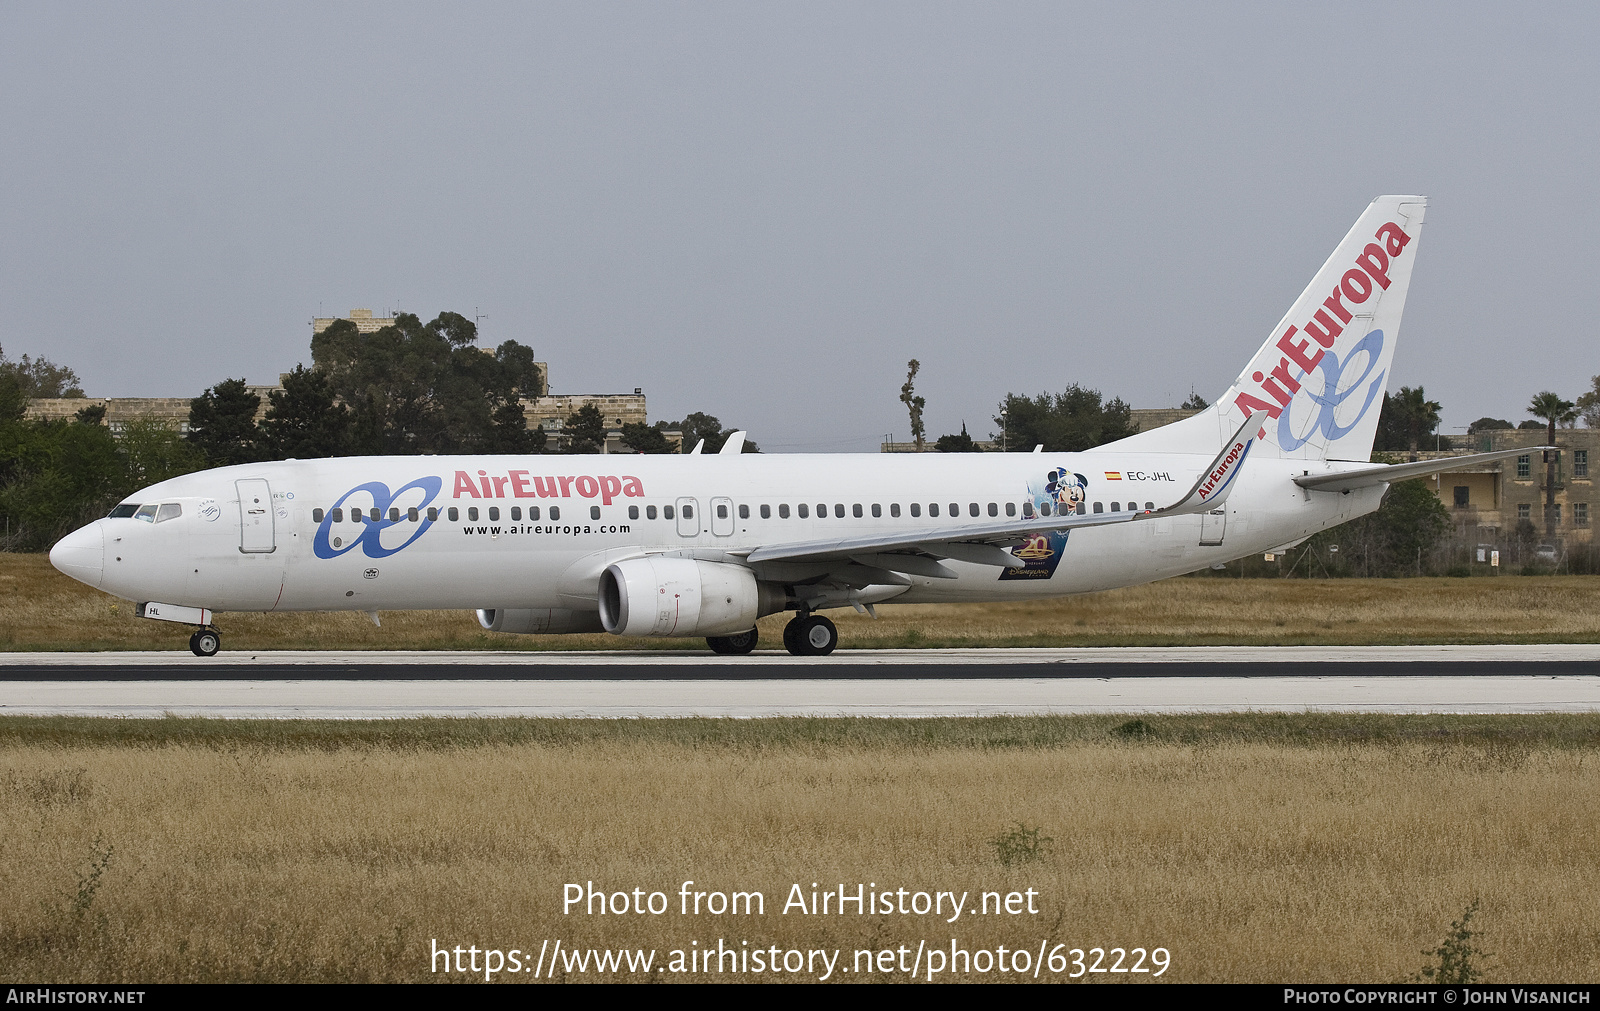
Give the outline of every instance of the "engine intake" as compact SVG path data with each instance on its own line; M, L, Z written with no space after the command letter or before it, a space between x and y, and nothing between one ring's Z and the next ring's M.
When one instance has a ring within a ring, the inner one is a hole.
M751 570L738 564L649 556L611 564L601 575L599 585L599 615L605 631L619 635L637 636L690 637L723 635L750 630L759 616L783 610L786 596L780 588L759 584Z

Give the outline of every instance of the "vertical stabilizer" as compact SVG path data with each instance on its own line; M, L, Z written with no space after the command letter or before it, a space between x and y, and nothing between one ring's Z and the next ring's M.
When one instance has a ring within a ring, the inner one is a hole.
M1426 197L1390 194L1372 202L1226 392L1207 410L1192 418L1111 445L1120 450L1210 452L1253 412L1264 411L1268 418L1257 453L1290 458L1369 460L1424 217Z

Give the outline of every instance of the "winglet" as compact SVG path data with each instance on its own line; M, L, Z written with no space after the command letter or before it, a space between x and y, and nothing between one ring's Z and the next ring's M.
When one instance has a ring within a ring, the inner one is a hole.
M1269 415L1264 409L1254 412L1224 445L1222 450L1196 482L1185 497L1171 507L1156 511L1167 515L1210 511L1220 505L1227 497L1253 445L1262 435L1262 426Z
M701 455L704 447L705 441L702 437L688 455Z
M731 433L719 451L719 455L737 455L742 453L746 438L745 431L736 431Z

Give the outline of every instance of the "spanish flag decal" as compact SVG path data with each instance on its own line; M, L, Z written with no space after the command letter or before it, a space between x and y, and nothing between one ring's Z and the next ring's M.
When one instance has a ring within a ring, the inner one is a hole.
M1121 473L1119 472L1104 472L1105 480L1110 481L1118 481L1122 480Z

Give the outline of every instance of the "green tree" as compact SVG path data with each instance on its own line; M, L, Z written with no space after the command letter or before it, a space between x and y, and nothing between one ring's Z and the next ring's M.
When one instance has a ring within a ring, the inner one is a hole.
M0 347L0 377L10 377L26 399L85 398L80 379L71 368L54 364L42 357L31 359L26 353L13 363Z
M1042 444L1047 452L1077 452L1134 435L1130 407L1118 397L1104 402L1100 391L1074 384L1057 394L1043 393L1033 398L1013 393L1007 395L1000 405L1000 413L992 420L1005 429L1008 444L1028 449Z
M124 462L110 431L104 426L64 421L14 421L0 422L0 511L11 531L9 546L19 550L46 550L64 534L105 513L128 487Z
M243 378L223 380L191 401L188 440L203 453L210 466L217 467L253 462L258 459L256 412L260 404L260 397L248 391Z
M539 452L544 442L538 433L529 433L520 399L537 395L543 383L531 349L510 340L492 351L476 347L477 331L472 321L457 313L444 312L425 325L414 314L400 313L392 324L372 333L361 333L350 320L339 320L312 338L313 367L327 375L334 397L354 412L351 452L402 454L458 452Z
M568 439L567 452L573 454L594 454L602 452L606 440L607 432L603 416L594 404L586 404L567 418L561 433Z
M149 415L145 415L122 424L117 440L117 449L124 462L124 470L127 478L125 491L131 491L174 477L204 469L208 462L202 452L180 434L169 420Z
M1526 413L1548 422L1546 445L1556 446L1556 427L1558 423L1566 427L1572 425L1578 414L1575 403L1564 400L1554 392L1544 391L1533 397ZM1546 468L1545 532L1547 540L1554 544L1556 538L1555 493L1557 451L1547 449L1544 453Z
M974 453L983 451L975 443L969 434L963 420L961 432L957 435L951 434L940 436L935 444L936 451L944 453Z
M1593 428L1600 428L1600 374L1591 378L1591 389L1580 395L1574 404L1586 427Z
M1375 451L1415 451L1433 447L1425 445L1425 440L1435 435L1440 421L1440 404L1427 399L1423 386L1414 388L1402 387L1398 393L1392 396L1386 392L1380 412L1378 428L1374 446Z
M621 440L624 445L638 453L649 454L669 454L675 452L673 445L667 440L662 429L636 422L625 424L622 428Z
M1485 416L1478 419L1468 426L1468 435L1475 435L1481 432L1499 430L1509 430L1515 427L1508 421Z
M1180 405L1182 409L1197 410L1203 410L1210 406L1207 401L1192 390L1190 396Z
M920 363L916 358L908 361L908 373L899 398L908 408L911 434L917 452L923 452L925 448L925 429L923 419L923 414L926 403L925 398L915 394L914 383L917 374L920 369Z
M727 440L737 429L724 427L717 417L699 412L689 413L681 422L658 422L657 427L666 430L676 430L682 433L681 453L691 453L698 442L704 440L705 445L701 452L705 454L712 454L720 452ZM759 445L747 438L741 449L741 453L760 453Z
M316 459L346 455L351 439L351 412L344 404L336 402L330 381L324 373L299 365L283 377L283 389L269 392L269 407L259 426L259 444L266 459Z

